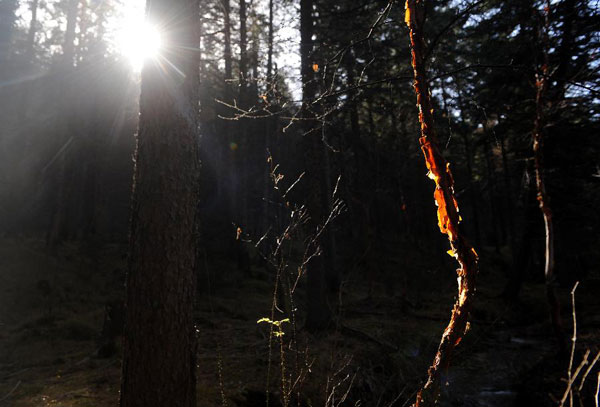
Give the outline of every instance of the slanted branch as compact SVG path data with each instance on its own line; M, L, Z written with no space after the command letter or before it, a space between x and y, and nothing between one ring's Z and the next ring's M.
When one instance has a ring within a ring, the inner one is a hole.
M457 271L458 281L458 298L454 306L449 324L444 331L436 356L428 372L428 379L422 389L418 392L414 406L419 407L430 406L434 404L439 394L441 374L449 365L452 352L462 339L469 326L468 320L473 300L478 269L478 258L477 253L465 237L459 225L461 219L453 188L454 183L449 164L439 150L434 128L433 112L425 64L425 48L422 28L425 19L422 0L406 0L406 8L405 21L409 28L415 90L421 130L420 145L423 152L429 176L435 183L434 197L437 207L438 224L441 232L448 236L451 248L448 253L455 257L459 264Z

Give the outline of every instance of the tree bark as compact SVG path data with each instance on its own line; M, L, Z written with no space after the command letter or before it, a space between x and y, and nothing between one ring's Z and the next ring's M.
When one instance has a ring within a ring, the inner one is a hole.
M331 321L331 312L327 300L326 262L322 251L325 238L322 234L319 239L314 237L325 216L324 210L327 206L321 178L323 173L322 168L324 162L322 141L314 127L314 113L311 107L316 95L315 71L313 67L313 38L314 29L313 16L313 0L300 0L300 28L301 42L300 46L301 60L302 93L303 102L302 106L304 122L303 129L303 145L307 182L308 180L306 203L310 219L308 223L309 232L311 236L308 251L311 253L320 252L320 254L314 257L306 264L307 286L307 310L306 329L313 330L325 329Z
M469 199L471 203L474 235L475 242L478 247L481 245L481 237L480 230L478 197L479 193L478 189L478 184L475 180L473 173L473 158L475 154L467 133L462 133L461 135L465 149L467 169L467 173L469 178ZM466 122L464 114L465 110L461 95L460 89L457 89L457 95L459 106L461 122L466 125Z
M492 230L492 242L497 253L500 253L500 249L503 242L500 221L500 212L497 206L498 199L497 195L496 186L495 165L492 154L490 143L490 136L487 131L487 124L484 120L483 127L484 130L483 135L483 148L485 159L488 179L489 201L489 208L491 216Z
M514 301L518 298L521 287L522 279L522 259L526 257L524 251L526 248L526 244L518 245L516 222L516 207L513 190L512 189L511 174L508 162L506 142L506 136L503 135L501 141L501 150L503 169L505 207L508 212L507 217L508 235L511 255L509 272L507 281L501 295L510 303ZM525 234L527 237L528 230Z
M132 208L129 263L128 267L126 321L120 406L125 407L196 407L196 342L193 314L195 288L196 214L199 196L198 96L199 78L199 55L197 51L199 39L199 0L147 0L147 18L162 29L163 54L176 69L156 61L147 62L142 72L139 128L137 142Z
M37 16L38 4L39 0L32 0L31 5L31 16L29 29L27 37L26 54L26 63L30 64L33 62L35 55L35 39L37 20Z
M273 59L273 41L274 33L273 22L274 18L273 14L274 10L273 0L269 0L268 28L268 36L267 43L268 41L267 62L267 71L266 75L267 83L267 87L275 86L271 83L272 79Z
M68 204L71 198L73 166L69 146L77 137L69 137L73 123L73 118L63 118L58 128L58 146L62 151L60 152L58 172L54 180L56 184L53 213L46 239L46 245L51 251L55 251L60 243L68 238ZM62 46L63 52L58 80L62 83L59 87L60 91L67 95L56 107L58 112L71 110L74 96L72 77L75 52L75 38L77 22L77 15L79 0L69 0L67 14L67 23ZM61 117L59 113L56 117Z
M0 74L5 74L1 70L3 69L10 55L12 38L15 23L17 18L16 15L16 11L18 7L18 0L5 0L0 2Z
M549 63L548 53L549 43L549 23L550 1L546 0L544 11L544 25L540 30L541 44L543 48L543 63L536 77L536 115L532 134L535 175L537 198L544 222L545 228L545 266L544 270L547 299L549 304L552 324L561 354L566 354L566 343L564 337L559 302L555 288L556 281L555 270L554 232L552 216L552 211L549 204L549 198L546 190L544 178L543 147L543 136L546 117L545 106L548 83Z
M67 15L67 23L63 45L63 63L65 67L70 67L73 65L75 54L75 43L77 19L77 13L80 0L70 0L68 4Z
M239 78L240 81L239 86L239 102L244 108L246 101L246 91L248 71L248 61L247 38L247 19L246 0L239 0L240 35L240 43Z
M226 81L232 79L232 62L231 39L230 2L229 0L222 0L222 4L224 17L224 49L225 71L225 77ZM230 84L226 83L227 89Z
M457 271L459 292L449 323L444 332L434 361L428 372L428 380L416 396L415 407L433 406L436 402L439 392L441 374L449 365L452 352L468 329L468 320L474 297L476 277L478 272L478 259L475 251L462 232L459 224L460 220L457 202L454 196L452 175L448 163L439 150L434 129L433 112L427 75L425 65L425 51L423 29L425 17L423 0L407 0L405 21L409 27L414 78L414 85L419 111L419 120L421 127L420 143L429 173L429 177L435 181L436 186L434 197L438 207L437 213L440 230L447 235L451 246L450 252L457 260L460 267Z

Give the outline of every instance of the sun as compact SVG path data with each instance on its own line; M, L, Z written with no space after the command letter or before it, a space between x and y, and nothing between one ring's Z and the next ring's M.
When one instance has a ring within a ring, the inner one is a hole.
M121 27L116 33L115 38L115 44L120 54L128 59L133 69L138 72L141 70L145 62L149 60L158 58L160 54L162 46L161 31L142 18L129 18L123 20Z

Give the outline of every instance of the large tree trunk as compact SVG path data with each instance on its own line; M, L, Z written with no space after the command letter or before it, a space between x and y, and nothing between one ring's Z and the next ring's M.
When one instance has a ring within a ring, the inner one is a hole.
M459 223L458 205L454 195L452 175L449 166L438 147L434 126L433 113L427 73L425 68L423 27L425 21L424 0L407 0L405 20L409 28L414 76L414 87L417 99L421 129L420 143L429 173L429 177L434 180L436 186L434 196L438 208L437 213L440 230L448 236L451 248L450 252L460 265L457 271L459 288L458 297L453 309L450 321L442 336L435 359L429 370L427 382L417 394L415 407L433 406L436 402L440 387L443 372L447 369L454 349L461 341L468 328L468 320L475 292L475 283L478 270L478 260L476 252L464 236Z
M162 28L164 48L163 54L175 68L165 69L169 65L154 61L147 62L142 72L139 131L137 139L136 162L132 204L130 251L127 282L127 302L122 384L120 407L196 407L196 343L193 314L195 283L194 271L196 236L195 220L198 201L199 174L198 119L199 55L197 51L199 39L199 0L147 0L147 18Z

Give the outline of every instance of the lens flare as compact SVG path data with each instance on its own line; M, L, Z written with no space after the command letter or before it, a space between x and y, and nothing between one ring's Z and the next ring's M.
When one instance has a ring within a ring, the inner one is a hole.
M137 19L131 19L123 22L123 28L117 32L115 39L116 45L120 53L129 60L134 70L140 71L146 61L158 58L162 47L161 33L156 27L143 20Z

